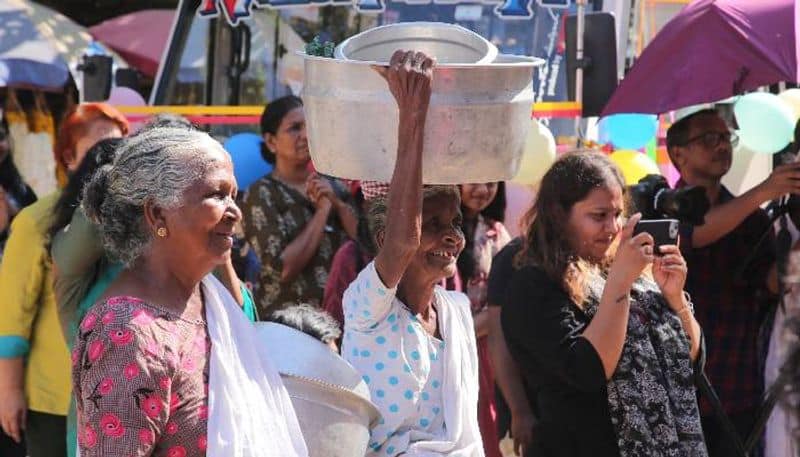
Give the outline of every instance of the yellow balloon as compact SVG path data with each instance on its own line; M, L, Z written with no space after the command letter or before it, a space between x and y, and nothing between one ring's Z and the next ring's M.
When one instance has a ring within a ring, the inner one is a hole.
M511 181L515 183L527 185L533 185L538 183L555 160L556 156L556 144L553 136L549 129L536 119L533 118L531 128L526 138L525 146L522 155L518 173Z
M613 152L610 156L611 160L619 167L623 174L627 185L637 184L639 180L650 174L661 174L659 167L651 158L641 152L629 150L620 150Z
M784 101L793 111L795 120L800 118L800 88L793 88L784 91L777 96Z

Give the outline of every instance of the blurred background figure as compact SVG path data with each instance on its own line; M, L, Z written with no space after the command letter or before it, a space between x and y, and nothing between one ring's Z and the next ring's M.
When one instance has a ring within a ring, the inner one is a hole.
M302 100L294 96L287 96L270 102L262 115L261 126L264 142L262 153L267 162L274 164L274 170L249 187L244 198L244 230L248 242L259 258L261 266L260 277L254 286L255 299L260 317L264 319L275 310L303 302L320 307L332 259L337 249L348 237L356 238L357 220L346 189L337 180L324 177L312 172Z
M505 192L505 183L501 182L478 184L464 184L459 186L461 198L461 209L463 216L462 229L465 239L465 246L457 261L458 271L471 304L477 342L480 387L478 405L478 418L486 457L500 457L497 417L497 409L495 405L495 383L488 345L489 321L491 317L488 306L488 278L494 256L510 241L510 237L503 224L506 203Z
M14 163L11 153L11 138L8 131L8 127L4 117L0 123L0 185L5 191L10 205L14 210L15 214L18 210L35 202L37 197L33 190L24 180Z
M345 291L352 281L356 279L358 273L374 258L376 251L374 239L369 227L367 216L369 209L369 203L365 198L360 184L355 192L355 207L357 212L358 222L357 238L346 241L337 251L333 258L324 291L323 300L323 309L331 315L338 323L341 329L344 324L344 317L342 307L342 298Z
M66 455L66 419L70 398L69 375L69 355L60 327L53 285L53 270L49 251L49 231L61 191L48 195L22 210L13 221L0 268L0 288L3 292L5 317L0 322L0 424L5 432L17 441L21 440L24 428L29 457ZM62 122L57 141L56 155L70 174L78 169L88 150L96 143L105 138L121 137L128 132L128 123L116 109L101 103L89 103L75 106Z

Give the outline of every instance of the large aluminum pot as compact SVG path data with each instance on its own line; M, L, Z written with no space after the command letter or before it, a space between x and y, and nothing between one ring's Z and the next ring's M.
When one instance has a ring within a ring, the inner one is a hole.
M256 327L261 342L279 372L291 399L311 457L364 457L369 441L370 429L380 417L380 413L370 399L369 390L362 377L352 366L327 346L310 336L287 326L268 322L257 322Z
M481 36L463 27L454 24L430 22L407 22L376 27L349 38L336 46L334 55L337 59L344 60L374 61L378 62L385 61L394 51L401 49L421 51L437 57L440 64L455 63L471 63L486 64L494 61L498 53L496 46Z
M491 64L442 64L435 67L431 101L425 126L423 172L423 182L427 184L448 184L490 182L512 179L517 173L526 137L531 127L531 110L534 97L532 82L534 67L542 63L540 59L499 54ZM366 62L305 56L305 81L302 96L304 101L310 152L316 169L320 172L347 179L390 181L397 153L398 109L386 82L371 66L375 62Z

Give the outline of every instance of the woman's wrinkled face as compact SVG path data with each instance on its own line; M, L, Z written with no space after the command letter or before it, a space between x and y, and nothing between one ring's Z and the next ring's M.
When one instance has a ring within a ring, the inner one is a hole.
M275 134L265 134L265 140L268 147L276 156L276 160L288 161L289 162L306 164L310 159L308 144L306 133L306 124L303 106L290 110L282 120Z
M167 220L168 238L171 250L187 257L186 261L196 265L204 265L215 266L225 262L229 257L233 241L235 226L241 219L241 212L235 202L237 187L233 172L233 165L227 153L217 144L203 152L209 161L204 174L184 192L182 205L167 212Z
M497 181L492 183L474 184L463 184L459 186L461 195L462 204L469 213L469 217L474 217L489 206L497 195L498 185Z
M89 149L101 140L111 138L121 138L123 135L121 130L115 122L105 118L97 118L89 123L85 134L78 139L75 145L74 152L74 156L71 160L68 158L67 169L72 172L76 170L82 161Z
M569 211L567 232L574 252L581 258L593 261L599 261L605 258L622 226L622 216L624 205L622 189L617 184L595 188L582 200L575 203Z
M453 276L457 272L456 260L463 249L465 241L461 230L462 218L459 202L455 195L441 194L425 199L423 203L421 236L420 245L410 267L423 272L425 277L430 277L439 280Z

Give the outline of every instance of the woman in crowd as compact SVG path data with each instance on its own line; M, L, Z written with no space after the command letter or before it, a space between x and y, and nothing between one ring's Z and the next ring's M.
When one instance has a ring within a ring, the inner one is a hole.
M78 208L82 196L84 185L99 167L111 162L123 140L122 138L109 138L101 140L90 148L78 169L71 174L67 183L53 209L52 223L48 230L53 268L53 287L56 299L59 318L65 340L70 350L76 336L80 313L78 304L82 298L88 294L92 285L97 282L104 282L109 270L117 271L114 266L102 258L102 247L96 231L83 228L91 226ZM66 431L67 457L75 457L76 445L76 422L74 401L70 401ZM61 232L68 227L69 238L74 238L81 233L84 238L82 243L74 242L74 250L70 256L65 256L64 236ZM75 269L72 264L82 264L82 270L74 274ZM72 262L65 261L64 257L69 257Z
M701 330L693 315L693 307L683 289L688 269L676 245L663 246L655 253L653 239L648 233L632 234L641 215L634 215L622 226L625 185L619 169L603 154L590 152L568 154L557 161L543 177L534 208L536 215L526 234L524 248L517 258L521 268L513 276L506 307L502 310L502 325L510 350L525 379L531 406L538 421L527 456L706 456L693 380L701 346ZM652 280L645 270L652 266Z
M343 329L344 317L342 303L343 294L347 288L356 278L358 274L374 257L377 250L370 226L368 215L369 211L369 200L364 194L364 188L374 197L373 193L385 193L385 185L369 181L359 185L355 198L358 210L358 222L357 239L347 240L337 251L332 261L323 296L323 309L333 317ZM440 285L448 290L462 291L463 289L459 273L451 277L443 278Z
M432 456L439 455L484 456L477 420L478 372L474 327L468 299L464 294L448 291L438 285L442 279L456 274L456 260L464 245L459 194L455 186L423 186L421 178L424 129L431 91L433 60L421 53L397 51L392 57L388 69L381 69L399 106L399 121L397 158L388 194L371 199L369 217L378 248L377 256L359 274L344 294L345 332L342 354L363 376L383 418L371 432L368 456Z
M56 192L41 199L21 211L13 221L0 270L0 288L3 292L4 306L4 318L0 320L0 426L18 442L25 429L28 452L31 457L64 455L66 418L69 404L69 355L60 329L53 289L53 273L47 249L49 228L52 222L53 209L61 193ZM77 106L67 114L60 128L55 152L70 173L77 169L90 147L103 138L118 137L127 134L128 124L124 117L111 106L100 103L85 103Z
M37 197L33 190L25 181L19 172L13 160L11 152L12 145L6 121L4 117L0 122L0 185L5 191L12 207L16 210L18 210L35 202Z
M88 263L80 272L81 277L86 276L86 281L71 281L71 273L76 269L64 261L64 247L61 231L68 227L70 235L85 232L85 236L91 240L96 240L97 234L95 230L82 230L83 224L91 228L91 223L83 217L77 217L75 213L83 213L78 210L85 182L92 176L99 167L108 164L114 159L117 149L123 142L123 138L109 138L98 141L87 153L86 157L76 171L72 173L67 184L61 193L53 209L52 222L48 230L54 273L54 291L65 340L70 345L76 335L78 320L76 316L77 304L87 292L93 282L104 275L105 270L112 266L106 263L92 268L102 255L102 245L98 242L74 243L79 245L71 257L76 261ZM95 253L92 247L100 250L100 254Z
M61 322L67 344L72 344L76 335L77 326L83 315L121 270L121 265L111 261L105 254L98 232L79 207L85 183L98 167L110 163L116 156L121 140L103 140L95 146L94 160L83 163L69 183L56 206L54 220L50 228L51 251L55 272L54 286ZM185 119L175 115L161 114L155 117L139 130L138 135L151 129L167 127L193 129L192 125ZM246 293L241 289L232 268L228 263L218 269L219 276L240 304ZM253 308L251 300L248 307Z
M78 325L87 311L114 280L122 269L121 265L110 260L105 253L98 231L79 207L84 185L100 166L112 163L123 139L106 139L99 142L88 151L87 158L71 177L54 209L54 221L50 228L51 252L54 270L54 289L57 301L59 316L66 341L71 350L77 334ZM238 302L248 309L253 310L252 298L239 282L232 270L231 262L227 262L217 269L218 276ZM185 119L159 115L139 130L138 134L154 128L166 127L193 128ZM67 451L69 457L75 456L77 432L74 401L71 402L67 423Z
M321 176L311 171L304 113L301 98L288 96L273 101L268 104L261 118L261 127L264 143L262 154L267 161L274 164L273 171L252 185L244 199L244 227L247 240L259 258L261 265L260 280L255 284L254 293L260 317L265 320L272 311L303 302L320 306L331 260L337 249L348 237L355 238L357 223L355 213L347 201L347 192L338 181Z
M336 252L332 260L327 281L324 290L322 308L338 322L340 328L343 328L344 322L342 299L344 292L357 276L360 271L374 258L376 250L374 239L369 229L369 224L367 217L369 204L366 200L360 185L355 194L355 200L358 217L358 223L357 238L346 241Z
M82 320L72 357L73 385L77 406L80 455L178 455L303 456L307 453L288 394L263 353L258 352L255 332L226 288L209 273L229 259L233 228L242 216L233 199L237 191L231 160L220 144L201 132L183 128L154 128L126 140L113 163L100 168L86 185L82 206L88 217L97 225L109 256L124 268Z
M1 184L0 187L0 262L2 262L3 251L8 237L8 229L10 221L13 216L13 212L9 197ZM11 457L25 457L26 454L25 449L24 442L16 442L4 432L0 425L0 455Z
M484 446L487 457L501 457L497 426L495 402L495 384L488 346L489 314L487 295L489 274L494 256L510 241L510 237L503 224L505 208L505 183L501 182L480 184L460 184L461 208L463 215L462 231L465 237L465 249L458 258L458 270L471 304L477 341L480 387L478 407L478 419Z

